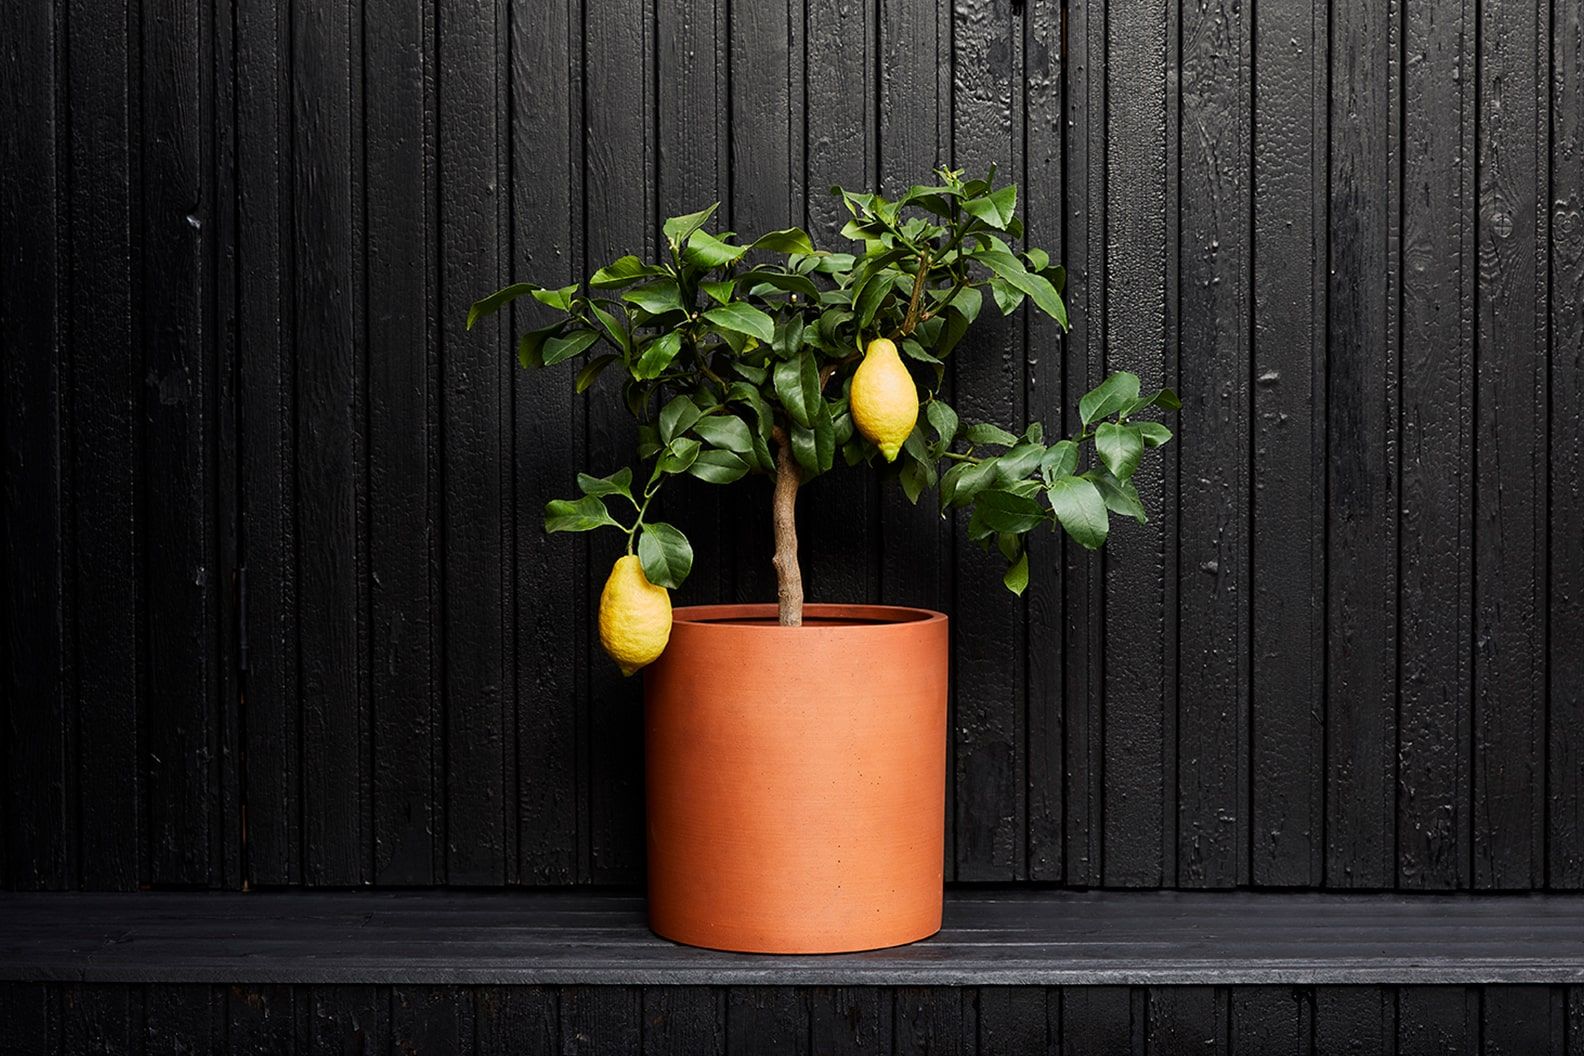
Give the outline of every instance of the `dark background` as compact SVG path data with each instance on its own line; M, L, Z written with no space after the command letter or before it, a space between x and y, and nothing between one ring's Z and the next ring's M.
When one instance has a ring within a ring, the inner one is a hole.
M614 399L574 397L569 373L525 375L512 365L506 325L463 330L467 304L513 276L559 284L628 250L653 251L662 218L714 201L741 231L806 223L829 243L840 221L827 185L905 187L942 160L1016 179L1032 239L1068 263L1072 333L1024 316L978 328L956 357L954 401L965 416L1056 426L1103 371L1125 367L1184 393L1177 444L1140 481L1154 520L1120 527L1103 558L1039 539L1025 601L1001 590L1000 563L888 481L842 473L806 488L800 510L810 599L929 604L955 618L949 879L1083 885L1584 888L1584 13L1567 0L1134 2L635 0L439 1L37 0L0 5L0 352L3 356L3 873L9 888L630 883L643 869L639 690L599 654L590 616L618 539L541 535L541 505L627 457L633 426ZM665 511L693 537L699 560L677 603L772 598L766 485L723 492L697 483Z

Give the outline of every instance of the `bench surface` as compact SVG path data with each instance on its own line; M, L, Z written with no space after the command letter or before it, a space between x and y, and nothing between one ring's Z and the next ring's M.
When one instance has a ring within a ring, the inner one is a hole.
M786 957L722 953L677 946L646 930L643 898L630 894L562 892L0 894L0 980L166 983L717 985L914 985L1584 983L1584 896L1002 891L949 891L943 930L933 938L902 948L855 954Z

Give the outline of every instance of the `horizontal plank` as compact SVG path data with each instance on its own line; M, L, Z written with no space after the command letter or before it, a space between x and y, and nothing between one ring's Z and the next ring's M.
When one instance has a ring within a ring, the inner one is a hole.
M1072 891L949 892L942 932L913 946L857 954L779 957L722 953L674 945L649 933L640 896L586 892L12 894L0 896L0 981L160 983L471 985L1012 985L1475 984L1584 982L1584 897L1569 895L1415 895L1225 892L1076 892Z

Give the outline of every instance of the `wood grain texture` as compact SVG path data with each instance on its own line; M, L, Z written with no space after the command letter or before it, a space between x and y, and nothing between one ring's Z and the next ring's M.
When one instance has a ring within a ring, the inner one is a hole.
M1399 725L1398 736L1398 883L1406 887L1455 888L1469 886L1471 865L1469 744L1471 707L1473 542L1472 537L1473 269L1468 267L1473 239L1473 126L1463 115L1473 105L1471 8L1408 11L1405 32L1402 236L1402 358Z
M1181 445L1177 547L1179 644L1177 727L1177 869L1182 886L1228 887L1249 882L1250 634L1250 495L1248 458L1251 416L1249 314L1252 203L1250 199L1251 31L1247 9L1234 4L1183 5L1181 33L1180 199L1177 290L1178 340L1177 386L1186 395L1176 428Z
M1267 0L1253 28L1253 118L1251 270L1252 467L1251 532L1251 878L1257 884L1309 886L1322 883L1326 816L1325 739L1327 566L1326 413L1328 218L1328 20L1322 10L1301 0Z
M925 604L955 619L949 878L1070 885L1580 889L1584 878L1577 632L1582 628L1581 334L1580 13L1542 0L1141 5L1088 0L686 2L238 5L199 0L46 0L4 11L0 200L0 365L4 386L1 883L8 888L635 883L644 868L638 690L604 665L589 620L616 543L541 533L543 502L569 494L575 469L610 470L626 457L633 428L605 380L589 400L512 364L508 333L544 318L531 303L467 332L467 304L509 276L561 283L628 250L653 251L663 217L721 199L721 228L840 227L832 181L897 191L946 163L1016 179L1029 239L1066 260L1073 325L987 319L942 391L967 416L1068 427L1077 397L1117 366L1185 390L1177 441L1141 480L1153 514L1098 557L1046 537L1034 540L1030 594L1014 601L995 585L1000 565L880 474L833 475L806 490L801 512L811 596ZM677 603L770 596L768 496L761 480L738 490L681 483L662 511L694 539L696 572Z
M1565 4L1553 8L1551 211L1551 256L1549 494L1550 521L1548 639L1549 705L1548 750L1548 881L1553 887L1584 887L1584 651L1576 647L1584 637L1584 10Z
M1332 7L1330 98L1329 276L1327 310L1327 456L1326 883L1334 886L1388 887L1396 876L1397 596L1399 368L1397 219L1400 154L1396 132L1399 11L1381 0L1350 0Z
M1549 216L1539 207L1550 157L1543 71L1549 64L1549 21L1537 5L1497 2L1481 6L1480 98L1477 251L1477 409L1475 425L1473 735L1474 884L1488 888L1525 888L1543 882L1543 795L1537 795L1543 769L1546 518L1546 369Z

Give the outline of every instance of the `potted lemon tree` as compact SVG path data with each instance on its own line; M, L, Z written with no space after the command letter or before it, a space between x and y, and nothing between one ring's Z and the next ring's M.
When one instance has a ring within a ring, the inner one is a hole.
M549 502L544 523L549 532L616 531L626 538L599 601L599 640L625 675L644 670L650 924L660 935L704 947L769 952L830 952L891 946L927 936L939 928L942 888L948 637L944 614L896 607L805 603L797 553L796 500L802 483L842 467L879 463L912 502L933 488L944 516L961 510L969 538L1006 556L1005 588L1020 594L1028 583L1030 535L1042 527L1060 530L1087 549L1103 545L1112 513L1142 521L1146 515L1131 479L1142 458L1172 435L1145 412L1179 406L1170 390L1143 391L1135 374L1115 372L1080 400L1078 432L1049 438L1039 423L965 423L939 393L946 365L984 310L1013 314L1028 303L1066 327L1062 268L1040 249L1021 249L1016 187L940 169L936 184L915 186L894 199L834 188L850 212L847 252L816 247L802 229L775 230L749 239L710 229L715 207L665 221L662 260L624 256L559 289L519 281L475 303L468 325L521 297L539 302L549 319L519 337L516 356L526 369L576 362L579 393L611 370L639 427L632 460L576 476L579 497ZM771 477L776 602L672 609L670 595L689 575L694 555L684 532L650 514L657 494L683 480L726 486L756 473Z

